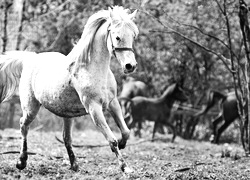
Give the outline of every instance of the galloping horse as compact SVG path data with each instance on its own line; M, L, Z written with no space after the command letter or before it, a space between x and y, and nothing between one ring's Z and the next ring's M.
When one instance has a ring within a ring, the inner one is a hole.
M147 86L144 82L136 80L132 77L127 77L124 81L123 79L122 90L118 98L119 101L121 105L122 110L124 117L127 117L129 112L128 111L129 107L128 99L130 99L136 96L147 96Z
M205 108L199 112L194 115L197 117L198 117L205 114L218 102L220 103L220 112L218 116L212 121L213 127L213 138L211 141L214 143L219 143L219 140L221 135L225 130L235 119L239 117L238 109L237 104L237 99L234 91L227 94L224 94L220 92L213 90L211 90L208 95L208 97L207 104ZM224 122L219 129L217 129L217 125L223 121L224 119Z
M135 97L130 100L131 102L131 109L132 123L128 124L129 128L134 128L137 122L140 127L140 124L146 120L155 122L153 130L152 141L154 138L157 126L161 124L168 126L172 129L173 133L172 142L173 142L176 136L176 134L175 127L169 122L170 112L171 114L171 109L173 105L176 100L183 102L187 100L187 97L183 90L179 87L179 85L175 83L168 87L159 98L148 98L140 96ZM139 132L140 130L141 126L140 128L139 126Z
M127 172L131 171L123 158L119 149L125 148L126 143L130 132L124 121L119 103L117 97L117 85L113 74L110 69L110 63L112 53L120 63L125 74L132 73L136 68L137 63L135 59L134 52L132 48L134 40L137 36L139 31L133 20L137 11L135 11L131 14L128 14L128 10L121 7L116 6L112 9L99 11L90 17L87 22L80 40L70 53L66 56L55 52L42 53L38 54L30 52L10 52L0 57L0 76L5 76L4 87L1 93L1 101L8 99L17 87L18 82L20 81L19 90L20 94L20 98L23 115L20 121L20 126L22 137L22 145L19 159L16 166L19 169L25 169L28 157L27 152L27 137L29 126L36 116L41 105L56 115L63 117L64 123L63 137L70 161L72 170L77 171L78 167L77 161L72 149L71 141L72 141L71 135L72 119L74 117L85 115L89 113L95 124L106 138L112 150L115 154L123 171ZM108 110L114 118L121 131L122 139L118 141L109 127L104 116L103 110Z

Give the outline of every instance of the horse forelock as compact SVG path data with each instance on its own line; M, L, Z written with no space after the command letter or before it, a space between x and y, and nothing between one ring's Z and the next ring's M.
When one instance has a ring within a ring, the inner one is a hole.
M134 32L135 37L137 37L139 33L139 30L135 23L131 19L128 12L131 10L125 9L123 7L119 6L115 6L113 9L113 14L114 14L116 19L115 20L116 23L112 25L114 26L111 26L115 28L118 27L124 27L128 28Z

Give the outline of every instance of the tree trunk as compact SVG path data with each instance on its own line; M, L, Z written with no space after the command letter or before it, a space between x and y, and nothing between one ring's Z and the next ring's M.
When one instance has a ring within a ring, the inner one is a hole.
M19 11L20 20L18 28L17 37L16 50L20 50L20 46L22 39L23 24L25 16L24 17L25 8L25 4L26 0L22 0L21 5L22 6L20 12Z
M246 54L246 58L243 65L242 70L244 75L243 82L245 79L244 83L245 87L243 87L245 91L245 101L243 102L247 102L242 106L242 114L244 115L242 119L243 123L243 128L241 128L242 144L245 150L246 155L249 155L250 151L250 125L249 121L250 115L250 106L249 95L250 97L249 88L249 66L250 58L249 54L250 54L249 48L250 40L250 31L248 19L248 9L247 4L243 1L245 0L239 0L239 17L241 30L243 38L244 45ZM247 112L245 112L245 109L247 109ZM246 142L247 146L244 146ZM244 107L246 106L247 108Z
M8 11L10 7L12 4L8 2L10 1L6 0L4 2L4 15L3 19L4 17L3 24L3 34L2 39L3 43L2 48L2 52L5 52L6 50L8 38L7 37L7 32L8 16Z

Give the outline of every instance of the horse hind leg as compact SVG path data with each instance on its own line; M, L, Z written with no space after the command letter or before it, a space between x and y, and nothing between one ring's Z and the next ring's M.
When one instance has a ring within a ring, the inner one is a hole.
M214 139L217 139L218 135L217 125L223 120L222 114L220 114L213 120L212 125L213 123L213 138L211 140L212 143L216 143L216 140Z
M153 142L155 139L155 134L159 123L156 121L155 121L153 129L152 137L151 141Z
M224 124L219 128L215 137L214 143L218 144L219 142L220 137L221 135L225 130L233 121L234 120L225 120Z
M135 134L137 137L137 134L139 138L143 137L142 136L141 130L142 128L142 121L138 121L138 123L137 121L138 127L135 133L137 133Z
M71 165L71 169L75 171L78 171L79 167L77 163L76 158L72 149L72 129L73 119L71 118L65 118L62 120L64 120L63 137L66 149L67 149L67 151Z
M171 142L173 143L176 137L176 130L174 125L168 122L166 122L164 123L172 129L173 136Z
M21 170L25 168L27 164L28 155L27 152L27 137L30 123L34 120L39 110L40 106L39 102L37 101L32 101L34 102L30 103L29 108L24 108L24 106L22 106L23 111L23 115L21 119L20 120L20 129L22 137L22 144L19 158L17 162L16 167ZM25 110L28 109L30 110Z

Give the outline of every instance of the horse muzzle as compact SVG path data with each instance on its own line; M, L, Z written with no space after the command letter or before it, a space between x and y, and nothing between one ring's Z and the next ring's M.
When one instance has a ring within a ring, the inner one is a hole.
M124 73L127 74L131 73L135 71L137 67L137 62L136 64L126 63L123 68Z

